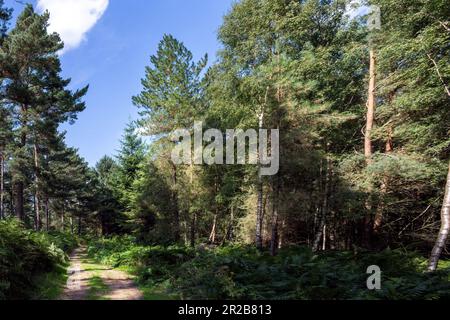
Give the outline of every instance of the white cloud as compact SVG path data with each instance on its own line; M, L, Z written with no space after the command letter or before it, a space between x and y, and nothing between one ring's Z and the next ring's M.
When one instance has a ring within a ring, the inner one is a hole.
M37 7L40 12L47 10L50 12L49 31L52 32L58 32L65 44L64 52L77 47L85 40L86 35L103 15L109 4L109 0L38 0Z

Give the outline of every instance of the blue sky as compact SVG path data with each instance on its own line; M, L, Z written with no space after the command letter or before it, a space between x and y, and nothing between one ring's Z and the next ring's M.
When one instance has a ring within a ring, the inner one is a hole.
M29 2L35 5L40 1L40 7L48 8L53 15L53 28L60 30L69 47L62 55L63 75L72 79L72 88L78 88L90 84L90 90L86 98L87 108L79 117L78 121L72 126L64 125L63 129L67 130L67 141L68 145L79 149L82 156L93 166L103 155L114 155L119 146L119 140L127 123L137 117L137 108L132 105L131 97L141 91L140 79L144 76L144 67L149 64L149 58L155 51L164 33L169 33L185 43L197 59L207 52L210 57L210 61L214 61L219 45L217 38L217 30L221 24L223 15L231 8L232 0L59 0L37 0ZM21 5L12 0L5 0L6 5L14 8L16 16L21 11ZM84 2L89 7L82 7Z

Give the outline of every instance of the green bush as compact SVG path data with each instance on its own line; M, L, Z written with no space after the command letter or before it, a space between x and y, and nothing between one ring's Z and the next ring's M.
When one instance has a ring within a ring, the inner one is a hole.
M35 288L33 284L35 277L44 273L53 271L58 265L66 261L67 258L66 253L72 249L77 245L77 241L73 236L61 233L40 233L27 230L16 220L10 220L6 221L0 221L0 299L26 299L30 298Z

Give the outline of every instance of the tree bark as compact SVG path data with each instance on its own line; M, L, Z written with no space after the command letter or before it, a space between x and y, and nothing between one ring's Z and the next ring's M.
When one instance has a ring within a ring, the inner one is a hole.
M82 234L82 217L80 213L78 216L78 235L81 236Z
M332 170L332 165L331 160L327 156L326 163L326 167L325 180L323 190L323 195L322 214L320 218L320 221L317 233L314 242L313 247L313 251L315 252L319 251L322 238L324 243L326 243L326 225L328 212L329 188L331 182Z
M64 232L65 230L65 204L63 201L63 207L61 217L61 231Z
M230 214L230 219L226 232L226 236L223 241L222 244L223 245L228 241L233 241L234 237L234 204L231 205Z
M366 163L368 167L372 162L373 151L372 140L372 132L374 125L375 120L376 104L376 74L377 60L375 50L371 48L370 53L370 76L368 94L366 127L365 134L365 153ZM366 246L370 247L372 231L373 230L372 223L372 208L371 191L369 188L369 197L366 202L366 206L367 212L364 220L363 237L363 241Z
M275 184L275 188L273 204L273 205L272 228L270 252L272 256L276 256L277 254L279 243L279 205L280 185L279 176L277 176L276 179Z
M441 228L439 233L438 238L431 254L429 263L428 270L432 272L437 270L439 260L441 255L445 248L449 234L450 230L450 164L448 174L447 181L445 189L445 194L441 214Z
M383 199L381 199L381 203L378 206L377 211L375 215L373 229L373 233L375 234L379 234L381 228L383 223L383 218L384 210ZM388 138L386 142L385 153L388 154L392 153L393 149L392 134L392 128L388 128ZM380 192L382 196L386 195L388 191L388 187L389 183L387 175L383 176L381 188Z
M49 201L47 197L45 200L45 207L46 223L46 231L48 232L50 229L50 222L51 224L50 218L49 205Z
M376 98L375 94L376 92L376 56L375 52L372 48L370 51L370 77L368 94L367 113L365 136L365 155L367 164L370 165L372 160L373 151L372 142L372 131L374 126L376 106Z
M257 201L256 224L256 232L255 236L256 246L258 250L263 250L263 226L264 212L263 214L264 207L263 202L264 198L263 189L263 179L260 172L261 168L261 155L258 149L258 167L257 190ZM262 129L264 125L264 107L262 107L261 112L259 116L259 129ZM265 104L267 104L268 94L269 88L266 92Z
M35 212L36 230L39 231L41 227L40 224L41 220L40 207L40 197L39 186L40 182L39 177L40 173L39 160L39 156L38 147L36 143L34 145L34 159L35 181Z
M212 227L209 239L209 241L211 244L215 244L216 240L217 221L218 216L217 212L216 214L214 214L213 224Z
M19 181L18 181L14 183L14 204L15 214L17 218L21 221L24 221L25 214L24 213L24 186L23 182Z
M4 219L5 218L4 209L4 160L5 162L4 157L3 151L0 151L0 219Z
M174 191L172 192L172 196L174 207L175 205L174 212L174 222L175 226L174 231L174 238L175 242L179 242L181 238L180 229L180 215L178 203L177 182L177 169L175 164L173 164L173 178L172 176L174 187Z
M197 219L197 215L194 211L192 218L191 224L191 228L190 243L190 244L193 249L195 247L196 239L196 229Z
M22 177L20 177L19 181L15 181L13 186L14 192L14 208L17 219L24 221L25 217L24 204L24 182L22 181ZM22 105L21 110L21 126L22 131L21 136L21 143L19 148L25 148L27 140L27 135L24 130L27 126L27 121L28 123L27 116L28 110L27 106Z

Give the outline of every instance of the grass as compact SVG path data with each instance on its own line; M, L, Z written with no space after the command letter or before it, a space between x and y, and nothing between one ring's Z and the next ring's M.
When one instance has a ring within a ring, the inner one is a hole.
M55 270L52 272L39 275L35 277L34 282L35 287L38 288L37 291L33 297L33 300L57 300L61 295L67 282L68 277L67 270L68 264L61 264L56 266Z
M109 293L109 288L104 282L99 273L107 269L105 266L93 263L91 261L85 260L83 262L82 269L86 272L92 272L92 275L88 282L89 290L86 296L86 300L108 300L104 297Z
M159 284L151 285L147 283L148 284L143 284L139 285L139 288L142 292L144 296L144 300L151 301L158 301L175 300L179 300L181 299L177 295L171 294L168 293L169 289L169 284L166 280L165 282Z
M89 287L90 287L86 297L87 300L107 300L104 296L108 293L109 289L108 287L100 276L93 276L89 281Z

